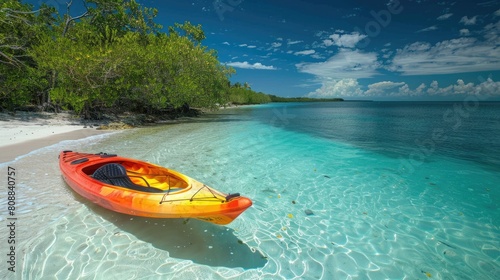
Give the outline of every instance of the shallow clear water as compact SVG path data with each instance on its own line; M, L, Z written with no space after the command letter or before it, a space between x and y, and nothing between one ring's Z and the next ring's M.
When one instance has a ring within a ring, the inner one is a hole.
M2 171L11 166L17 169L16 276L23 279L169 279L389 279L500 279L500 129L500 103L341 103L289 104L273 104L224 110L186 123L140 129L62 143L36 151L13 162L0 165ZM238 192L253 199L254 205L231 224L223 227L197 221L145 219L114 213L90 204L70 190L61 179L57 164L57 153L64 149L92 152L109 152L150 161L179 171L224 192ZM8 236L7 226L1 226L0 236ZM0 208L7 209L7 199L2 199ZM0 277L13 275L2 268ZM6 266L6 254L2 248L2 264ZM2 223L7 224L6 216L2 210Z

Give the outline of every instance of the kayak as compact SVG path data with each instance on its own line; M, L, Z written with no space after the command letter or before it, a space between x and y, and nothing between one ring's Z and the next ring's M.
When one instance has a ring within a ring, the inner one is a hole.
M95 154L64 151L59 154L59 166L64 180L74 191L89 200L103 207L113 211L137 216L157 218L193 218L216 224L223 225L231 222L253 204L249 198L237 194L225 194L176 171L147 162L123 157L113 154L101 153Z

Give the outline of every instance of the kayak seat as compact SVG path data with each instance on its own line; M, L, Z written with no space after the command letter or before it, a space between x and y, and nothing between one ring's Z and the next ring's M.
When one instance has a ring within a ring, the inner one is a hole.
M158 193L158 192L162 193L164 190L152 187L151 188L145 179L139 176L136 177L143 179L148 186L143 186L133 183L128 175L124 166L120 164L114 163L110 163L104 165L100 167L93 173L92 177L107 184L123 187L134 190L145 192Z

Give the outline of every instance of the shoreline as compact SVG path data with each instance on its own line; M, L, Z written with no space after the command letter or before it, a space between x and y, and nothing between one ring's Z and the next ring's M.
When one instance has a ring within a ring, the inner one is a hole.
M91 129L80 129L76 130L63 132L48 136L36 138L6 145L0 145L0 164L10 162L21 156L28 154L33 151L49 146L56 144L62 141L69 140L76 140L86 138L92 136L111 132L112 131L107 131Z
M4 163L13 161L18 157L25 155L35 150L58 143L65 140L76 140L109 132L112 130L97 130L92 126L88 126L68 113L61 113L57 114L51 113L17 112L13 114L0 113L0 128L2 132L0 135L0 163Z
M125 117L121 119L93 120L81 120L68 112L56 113L18 111L14 113L0 113L0 129L2 132L0 135L0 164L10 162L21 156L25 155L31 152L48 146L53 145L65 140L77 140L92 136L135 127L127 124L122 121ZM160 125L176 123L180 123L187 120L183 117L174 119L158 119L151 125ZM219 108L220 110L246 107L245 105L233 105L225 107ZM138 118L134 123L139 124L139 127L146 125ZM212 112L202 112L209 115Z

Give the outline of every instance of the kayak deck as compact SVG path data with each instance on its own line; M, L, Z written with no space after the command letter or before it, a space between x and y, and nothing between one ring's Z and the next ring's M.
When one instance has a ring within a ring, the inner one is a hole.
M194 218L221 225L229 223L253 204L251 200L236 193L232 194L225 194L207 186L177 171L153 164L133 159L100 153L96 154L79 153L70 151L63 151L60 155L59 165L64 179L69 186L78 193L96 204L114 211L132 215L157 218Z

